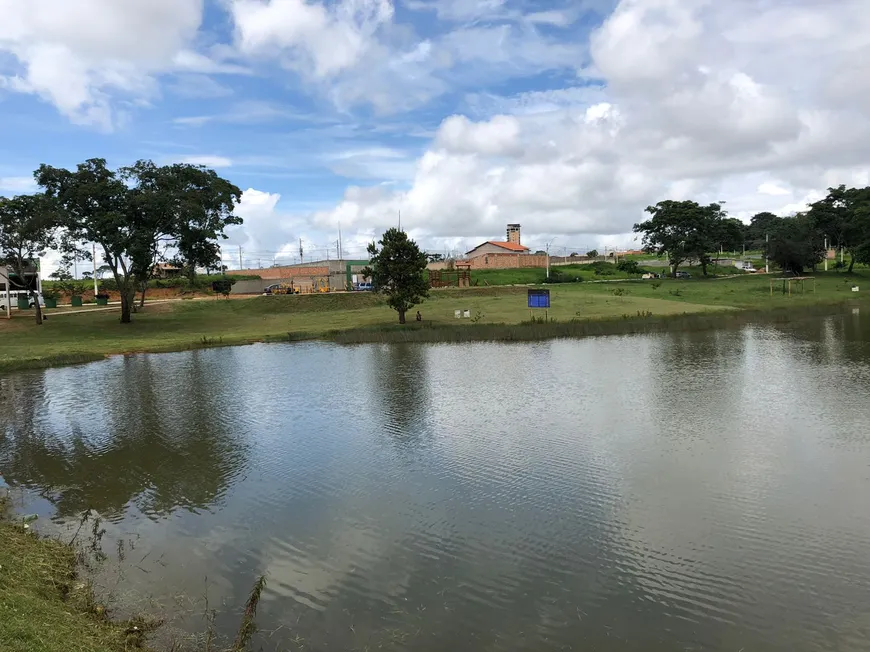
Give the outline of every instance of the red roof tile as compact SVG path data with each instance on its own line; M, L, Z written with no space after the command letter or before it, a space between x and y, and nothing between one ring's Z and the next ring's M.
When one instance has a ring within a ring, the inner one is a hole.
M472 251L487 244L502 248L508 251L519 252L524 252L529 251L529 248L520 244L511 242L497 241L487 241L471 250Z

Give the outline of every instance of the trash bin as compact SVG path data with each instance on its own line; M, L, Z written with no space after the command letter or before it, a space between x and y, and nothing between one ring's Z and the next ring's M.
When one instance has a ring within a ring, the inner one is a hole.
M19 310L25 310L29 309L30 305L30 300L28 296L19 295L17 298L17 306Z
M71 306L74 307L82 307L83 303L82 297L80 296L71 296L70 300L71 302Z

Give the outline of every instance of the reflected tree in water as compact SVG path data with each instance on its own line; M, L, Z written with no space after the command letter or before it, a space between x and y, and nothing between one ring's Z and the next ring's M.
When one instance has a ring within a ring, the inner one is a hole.
M372 347L372 380L371 385L374 396L374 403L381 406L387 428L392 436L403 439L416 437L422 431L430 400L430 387L428 382L427 355L425 346L411 344L394 344Z
M232 480L246 465L247 447L231 434L222 393L231 390L201 366L194 355L191 364L175 376L157 372L155 359L147 357L124 359L121 374L111 380L120 384L116 391L100 393L94 403L82 402L78 415L52 414L52 404L45 399L42 376L38 374L9 379L2 400L5 413L16 415L0 434L0 467L7 482L33 488L53 503L60 517L72 516L86 509L94 509L107 518L120 518L131 503L151 517L167 515L176 509L208 509L220 500Z

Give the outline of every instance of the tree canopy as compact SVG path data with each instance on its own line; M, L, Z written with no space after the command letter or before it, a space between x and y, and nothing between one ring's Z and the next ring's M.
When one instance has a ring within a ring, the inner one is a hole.
M57 235L58 228L57 217L52 204L44 195L24 195L11 198L0 197L0 263L6 266L24 285L27 274L33 271L33 266L38 264L38 260L48 250L59 246ZM21 285L35 301L36 324L42 324L42 314L35 286Z
M380 241L369 245L370 263L363 273L371 280L374 290L386 296L388 305L398 312L400 325L406 323L406 312L428 296L429 282L425 275L428 259L413 240L409 239L406 233L396 228L391 228L384 233Z
M819 233L828 238L831 244L852 254L848 272L852 271L855 262L865 258L865 252L870 250L870 187L862 188L847 188L844 184L837 187L828 189L828 195L823 199L812 204L808 213Z
M217 239L224 237L225 226L242 223L232 212L241 195L241 190L205 167L183 164L157 166L151 161L139 161L133 165L115 171L108 168L104 159L90 159L78 165L75 171L43 165L35 172L35 178L47 196L57 203L60 223L70 240L94 242L99 247L101 256L112 272L121 296L121 322L130 323L136 288L147 284L155 263L171 251L194 267L216 262Z
M707 276L707 267L711 262L710 252L716 250L724 237L734 237L728 235L733 225L726 222L727 215L720 204L715 203L705 206L689 200L684 201L666 200L644 210L652 216L649 220L634 225L634 232L643 234L643 247L645 251L659 255L667 255L673 274L676 274L678 267L685 262L696 259L702 266L703 274Z
M825 252L823 240L812 217L807 214L799 214L793 217L781 218L769 222L769 242L765 243L765 252L767 257L783 270L800 276L806 267L813 267L824 259Z

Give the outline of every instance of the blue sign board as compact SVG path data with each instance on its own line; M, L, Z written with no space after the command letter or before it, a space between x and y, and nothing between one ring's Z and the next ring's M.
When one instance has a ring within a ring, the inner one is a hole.
M530 289L528 291L528 308L550 308L550 290Z

